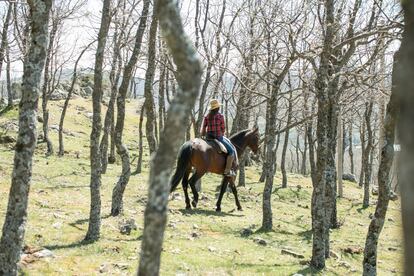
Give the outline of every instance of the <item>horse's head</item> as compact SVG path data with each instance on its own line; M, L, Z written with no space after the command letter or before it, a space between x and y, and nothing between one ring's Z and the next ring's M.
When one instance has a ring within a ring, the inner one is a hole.
M260 136L258 127L256 126L246 134L246 143L249 148L255 153L253 154L257 154L259 150L260 140Z

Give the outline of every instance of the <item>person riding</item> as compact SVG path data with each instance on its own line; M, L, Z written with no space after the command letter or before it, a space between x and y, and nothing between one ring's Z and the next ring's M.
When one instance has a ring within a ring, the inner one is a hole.
M226 160L226 164L224 172L224 175L229 176L235 176L236 174L232 168L235 157L235 152L231 144L228 139L223 138L225 134L225 122L224 117L219 111L221 105L217 99L212 99L210 102L210 110L208 114L204 118L203 125L200 133L202 137L204 136L208 139L216 139L224 145L227 150L228 155Z

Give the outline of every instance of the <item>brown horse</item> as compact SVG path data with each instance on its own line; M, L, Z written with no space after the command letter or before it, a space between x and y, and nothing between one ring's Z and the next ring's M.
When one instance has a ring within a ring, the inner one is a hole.
M171 181L171 192L175 190L181 179L185 196L186 208L191 209L190 201L187 190L189 185L190 185L194 198L191 203L194 208L197 206L198 200L198 193L195 186L196 182L208 172L219 174L223 174L225 169L226 155L219 152L202 139L196 138L183 144L179 152L176 171ZM244 130L230 137L230 140L235 147L237 152L237 156L241 156L246 148L249 147L256 154L259 148L259 132L257 126L252 130ZM216 211L221 211L221 201L228 184L229 183L235 198L236 203L238 210L243 210L239 202L235 182L235 177L224 176L221 185L220 194L216 206ZM189 180L189 177L193 167L195 171Z

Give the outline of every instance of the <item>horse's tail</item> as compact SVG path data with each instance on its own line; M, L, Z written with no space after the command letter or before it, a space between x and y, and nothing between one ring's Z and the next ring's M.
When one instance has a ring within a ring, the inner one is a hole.
M177 165L176 171L175 171L174 175L171 180L171 188L170 192L174 191L175 189L178 185L181 180L184 176L186 172L189 168L191 157L192 149L192 145L190 141L188 141L181 146L178 156Z

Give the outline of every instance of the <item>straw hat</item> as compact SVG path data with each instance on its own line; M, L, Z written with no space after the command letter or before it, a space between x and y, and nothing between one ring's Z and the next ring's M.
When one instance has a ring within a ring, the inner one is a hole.
M210 102L210 110L213 110L219 108L221 105L217 99L212 99Z

